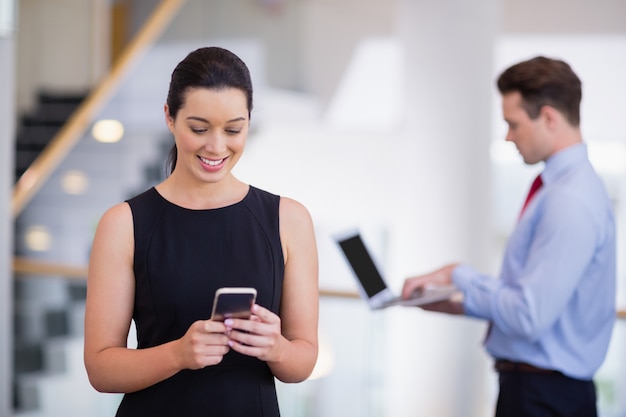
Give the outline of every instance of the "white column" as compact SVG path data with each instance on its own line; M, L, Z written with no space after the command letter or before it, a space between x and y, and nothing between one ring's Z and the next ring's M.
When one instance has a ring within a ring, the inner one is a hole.
M492 55L499 13L497 0L447 0L438 2L426 0L400 0L398 27L406 53L406 94L407 116L404 144L397 152L401 159L396 180L405 182L404 192L411 196L403 207L398 207L390 243L390 255L404 276L426 272L450 262L467 262L487 272L492 262L492 249L489 217L490 199L490 166L489 155L491 106L495 91L492 69ZM389 395L385 416L488 416L492 408L490 361L481 347L486 323L463 317L454 317L417 310L395 309L389 316L389 364L385 382Z
M14 174L15 101L14 83L15 77L14 71L15 51L13 34L14 26L13 19L15 11L15 3L11 0L0 0L0 92L0 126L4 127L0 131L0 416L10 416L12 407L12 382L13 310L13 279L11 266L13 251L13 231L10 207Z

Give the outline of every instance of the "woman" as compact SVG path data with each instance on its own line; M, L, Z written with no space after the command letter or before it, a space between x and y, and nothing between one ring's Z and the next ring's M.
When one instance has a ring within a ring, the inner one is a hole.
M85 363L91 384L100 392L125 392L117 416L279 416L274 377L284 382L299 382L309 377L317 357L318 283L317 251L311 218L306 208L294 200L265 192L238 180L231 172L244 150L252 107L252 85L247 67L235 54L215 46L192 51L173 71L165 109L165 121L175 140L170 159L170 175L161 183L138 196L109 209L100 220L94 240L89 267L85 328ZM209 320L214 296L219 287L256 287L258 294L250 319ZM126 348L131 319L136 322L138 349Z

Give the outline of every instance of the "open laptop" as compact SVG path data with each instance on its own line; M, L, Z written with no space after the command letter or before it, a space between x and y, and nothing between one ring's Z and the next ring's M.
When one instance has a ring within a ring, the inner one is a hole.
M409 299L403 299L392 292L381 275L358 230L354 230L334 236L335 240L340 247L356 278L361 296L369 305L371 309L380 309L396 305L409 306L417 306L449 299L457 290L454 286L436 287L429 287L422 290Z

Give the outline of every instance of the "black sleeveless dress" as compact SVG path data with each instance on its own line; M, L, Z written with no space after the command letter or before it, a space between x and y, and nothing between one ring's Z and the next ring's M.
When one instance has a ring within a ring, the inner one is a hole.
M206 210L192 210L180 207L166 200L153 188L129 200L133 216L135 245L134 264L136 288L133 318L135 322L139 349L155 346L180 338L194 321L208 319L211 313L213 298L217 289L224 286L256 287L258 304L278 314L283 284L284 263L279 232L278 210L280 197L250 186L248 194L238 203L222 208ZM117 413L117 417L204 416L279 416L274 377L266 363L230 350L220 364L199 370L183 370L168 379L140 391L124 395Z

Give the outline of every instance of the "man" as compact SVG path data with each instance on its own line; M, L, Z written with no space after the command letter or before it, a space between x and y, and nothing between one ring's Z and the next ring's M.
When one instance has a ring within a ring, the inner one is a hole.
M605 358L615 318L616 256L614 219L611 202L600 179L590 163L580 129L581 81L564 61L537 57L511 66L500 75L497 85L502 97L503 116L508 125L506 140L514 143L526 164L546 163L509 239L498 279L480 273L467 265L451 264L426 275L406 279L403 289L404 298L428 283L455 284L463 294L462 302L451 300L424 306L427 310L466 315L487 320L490 324L485 344L499 374L499 393L496 408L496 417L529 416L597 417L595 388L592 378Z

